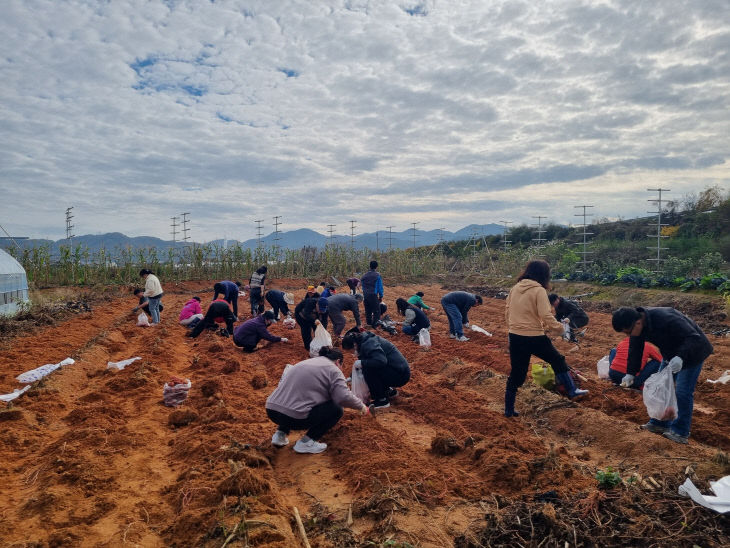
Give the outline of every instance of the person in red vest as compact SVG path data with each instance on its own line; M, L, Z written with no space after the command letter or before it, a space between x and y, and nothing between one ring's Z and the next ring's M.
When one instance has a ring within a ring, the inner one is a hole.
M629 386L630 388L643 389L643 385L647 378L659 370L663 358L656 346L649 342L645 342L641 363L641 369ZM626 337L613 349L609 352L609 376L614 384L620 385L627 373L627 366L630 337Z

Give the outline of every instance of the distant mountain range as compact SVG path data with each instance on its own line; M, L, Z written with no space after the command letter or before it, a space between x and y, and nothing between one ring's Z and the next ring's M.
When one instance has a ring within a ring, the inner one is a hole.
M181 248L186 245L180 241L175 242L147 236L129 237L121 233L116 232L99 235L83 235L73 237L73 246L80 245L93 253L97 253L103 248L111 252L118 248L156 248L161 258L171 248ZM277 243L280 247L288 249L300 249L306 246L321 248L330 243L350 245L352 238L348 235L333 235L332 239L328 236L309 229L299 229L290 231L283 231L278 234L278 242L274 242L277 235L273 233L261 238L261 244L269 248ZM437 244L441 238L445 241L455 241L468 240L475 234L479 236L501 234L503 229L502 225L492 224L479 225L473 224L454 232L434 230L429 231L415 230L415 246L425 246ZM414 233L411 229L399 232L381 231L356 235L353 242L356 249L386 250L390 247L401 249L413 247L414 241ZM49 246L52 257L58 255L60 246L69 245L66 239L55 241L43 239L15 240L21 248L29 249L45 245ZM238 244L245 249L257 248L258 240L254 238L242 242L221 239L206 243L224 246L232 246ZM0 239L0 247L9 248L15 244L8 239Z

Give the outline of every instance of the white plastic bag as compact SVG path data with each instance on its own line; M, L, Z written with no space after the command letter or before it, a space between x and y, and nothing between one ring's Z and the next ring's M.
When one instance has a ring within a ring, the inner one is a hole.
M137 320L137 324L135 325L142 327L149 327L150 325L147 315L143 312L138 315Z
M492 335L493 334L484 329L476 325L472 325L470 326L472 330L472 331L484 334L485 335L491 337Z
M426 348L431 348L431 341L429 329L423 328L418 332L419 344L420 346Z
M353 367L351 385L351 390L355 396L357 396L366 405L370 398L369 388L363 374L361 367Z
M289 329L294 329L294 328L296 324L295 320L292 317L288 316L283 320L282 325L285 327Z
M601 379L609 379L609 372L610 366L608 354L600 359L597 363L597 367L598 377Z
M183 379L187 382L171 384L173 380L165 384L163 390L163 401L165 406L173 407L182 404L185 400L191 387L191 381L188 379Z
M322 347L327 346L332 347L332 342L331 335L317 319L316 324L317 326L315 332L314 337L310 344L310 356L315 357L319 356L319 352Z
M650 376L644 383L643 398L649 416L654 419L664 421L670 421L677 418L677 404L674 379L670 368L666 367L664 369Z
M128 359L117 362L113 362L109 361L107 364L107 369L122 371L127 365L129 365L135 361L143 358L139 357L134 357L129 359Z

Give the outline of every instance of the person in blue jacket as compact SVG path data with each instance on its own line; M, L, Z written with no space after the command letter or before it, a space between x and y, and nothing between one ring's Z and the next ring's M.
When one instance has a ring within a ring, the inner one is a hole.
M677 417L670 421L663 421L651 418L642 428L653 433L660 434L677 443L688 444L693 410L694 390L705 359L713 353L713 347L701 329L693 320L671 307L621 307L612 314L612 325L615 331L623 333L630 336L626 375L622 378L621 386L631 386L640 371L645 342L650 342L656 346L665 360L660 367L660 371L666 367L671 369L676 381Z
M272 311L267 311L262 314L246 321L240 325L234 330L233 337L234 342L237 346L242 347L245 352L254 352L259 341L263 339L273 343L278 342L288 342L288 338L279 337L270 333L267 328L272 324L276 322Z
M381 275L377 272L378 262L374 260L370 262L370 270L361 276L360 283L362 288L365 313L365 323L376 329L381 314L380 311L380 303L384 295L383 283Z
M325 288L321 293L319 298L317 302L317 310L318 318L326 330L328 326L328 298L336 293L335 287L331 286Z
M238 319L238 303L239 291L242 283L236 280L235 282L224 280L214 284L214 292L213 301L217 300L219 294L222 295L223 300L231 304L234 316Z
M464 342L470 340L463 334L463 327L469 327L468 312L472 307L478 306L483 303L482 296L463 291L455 291L446 294L441 300L441 304L448 317L449 325L449 337Z

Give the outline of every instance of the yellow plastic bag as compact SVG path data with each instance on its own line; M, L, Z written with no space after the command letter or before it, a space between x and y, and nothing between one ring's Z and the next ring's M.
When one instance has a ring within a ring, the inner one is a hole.
M553 389L555 385L555 374L552 368L549 364L541 362L531 364L531 370L533 381L535 384L549 390Z

